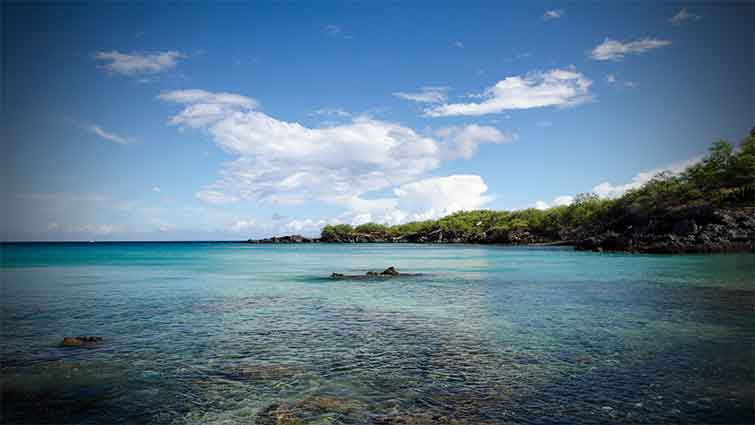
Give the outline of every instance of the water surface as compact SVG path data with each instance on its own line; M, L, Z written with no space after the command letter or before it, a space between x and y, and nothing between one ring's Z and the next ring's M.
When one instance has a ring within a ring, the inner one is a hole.
M214 243L4 244L2 248L2 423L307 424L454 424L753 423L755 314L755 254L666 256L584 253L564 248L410 245L259 245ZM330 272L361 273L390 266L421 275L369 281L329 280ZM99 348L65 348L58 345L65 335L99 335L106 339Z

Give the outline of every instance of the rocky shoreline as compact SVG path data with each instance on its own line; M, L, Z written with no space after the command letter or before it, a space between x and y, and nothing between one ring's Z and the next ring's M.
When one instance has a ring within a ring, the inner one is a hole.
M416 243L439 244L481 244L523 246L574 246L575 250L600 252L607 251L665 254L694 253L755 252L755 206L736 207L715 209L708 206L691 206L670 211L658 216L649 216L630 212L614 223L597 224L563 232L558 239L535 234L527 230L519 229L504 233L484 234L474 238L466 238L461 235L439 229L394 237L367 233L344 236L332 235L328 237L310 238L299 235L293 235L245 241L254 244L358 243Z

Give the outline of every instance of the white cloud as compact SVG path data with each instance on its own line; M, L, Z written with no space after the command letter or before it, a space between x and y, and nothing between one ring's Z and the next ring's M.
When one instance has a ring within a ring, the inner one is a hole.
M118 135L114 133L109 132L96 125L91 125L86 127L89 131L108 141L118 144L125 145L133 142L133 140Z
M566 69L555 69L545 72L536 72L521 76L515 76L507 77L482 93L472 96L485 99L478 103L467 103L445 104L429 108L425 112L425 116L434 117L466 115L481 115L502 112L506 110L535 108L553 106L564 107L577 105L592 100L589 89L592 82L583 75L572 68Z
M366 199L355 197L341 200L341 204L348 209L335 222L346 222L357 225L369 222L376 222L388 224L398 224L410 221L425 220L438 218L459 211L480 209L494 198L486 194L488 188L481 176L475 175L451 175L442 177L432 177L405 184L393 189L393 197L374 199Z
M692 21L693 22L702 19L702 16L694 14L688 12L686 8L682 8L680 11L668 20L674 25L678 26L688 21Z
M219 93L213 93L198 89L190 89L186 90L180 90L164 92L157 97L162 100L185 104L203 104L220 105L232 107L255 108L259 106L258 102L254 99L245 96L232 93L223 92Z
M629 54L641 54L649 50L671 45L671 41L652 38L646 38L625 43L607 38L604 41L593 49L590 55L592 59L601 61L608 60L616 61L620 60Z
M384 189L413 180L438 167L441 157L441 151L437 142L398 124L361 117L354 118L351 122L324 128L308 128L298 123L279 120L253 109L250 102L234 102L224 105L216 104L216 95L186 96L186 91L161 93L160 99L179 101L187 104L183 110L169 120L169 124L206 130L220 147L238 158L224 165L219 180L198 192L197 197L210 203L226 203L246 199L285 204L302 202L308 199L322 199L341 196L355 196L368 191Z
M630 190L637 189L651 180L657 174L663 172L669 172L672 174L678 174L688 167L700 161L700 156L695 158L650 170L641 172L634 176L630 183L615 185L609 182L604 182L594 187L592 191L599 196L605 198L616 198L621 196Z
M464 48L464 46L463 42L456 40L453 44L454 47L459 48Z
M170 51L151 53L133 53L129 54L123 53L114 50L107 52L96 52L95 59L104 63L103 67L110 72L130 76L142 74L153 74L165 71L176 67L179 61L187 57L184 53L177 51Z
M477 175L450 175L452 176L429 178L403 185L393 190L396 197L396 209L404 213L407 219L414 220L423 220L441 217L458 211L478 209L492 200L492 196L485 195L488 189L482 178Z
M296 219L289 222L285 225L286 233L297 233L313 234L317 233L328 223L323 220L313 220L308 218L301 220Z
M469 159L475 154L479 145L484 143L503 144L514 140L518 137L515 135L503 133L494 127L472 124L464 126L455 126L443 128L436 131L436 135L440 138L445 141L447 156L451 158L455 158L459 157Z
M422 87L419 92L396 92L392 94L395 96L407 100L423 103L439 103L447 101L447 95L448 87Z
M238 202L239 200L238 196L228 195L220 191L209 189L204 189L195 193L195 196L199 199L207 203L220 205Z
M540 210L544 210L553 207L564 206L569 205L574 202L574 197L567 195L564 195L554 198L550 203L540 200L535 203L535 208Z
M340 108L323 108L312 112L307 115L314 116L325 116L346 117L351 117L352 114Z
M618 78L613 74L607 74L605 78L605 81L609 84L614 84L618 82L622 85L629 88L636 88L639 84L633 81L622 81L620 82Z
M547 10L543 15L542 19L546 21L557 19L561 18L564 14L564 10Z
M153 192L157 192L157 193L161 192L161 188L158 186L154 186L152 189Z

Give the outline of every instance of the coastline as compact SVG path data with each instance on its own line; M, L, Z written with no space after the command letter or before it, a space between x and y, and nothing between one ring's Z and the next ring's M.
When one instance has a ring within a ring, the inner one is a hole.
M671 211L662 216L628 217L624 221L607 225L594 225L562 231L566 238L554 238L543 235L534 234L526 230L513 230L504 235L488 234L484 231L473 237L468 237L440 229L434 229L393 237L387 234L353 233L346 235L326 234L318 238L310 238L299 235L290 235L260 239L250 239L243 243L260 244L314 244L318 243L351 244L379 243L458 244L547 247L552 246L571 246L580 251L641 253L646 254L673 254L755 252L755 207L750 205L714 209L707 206L696 206Z

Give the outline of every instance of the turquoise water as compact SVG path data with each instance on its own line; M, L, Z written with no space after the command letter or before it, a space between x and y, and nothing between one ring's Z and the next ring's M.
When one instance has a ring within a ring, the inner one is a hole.
M410 245L256 245L216 243L6 244L2 245L2 423L308 424L456 424L753 423L755 314L755 255L653 256L575 252L564 248ZM384 280L334 281L327 278L331 272L362 273L391 266L420 275ZM59 347L63 335L99 335L106 341L98 348Z

